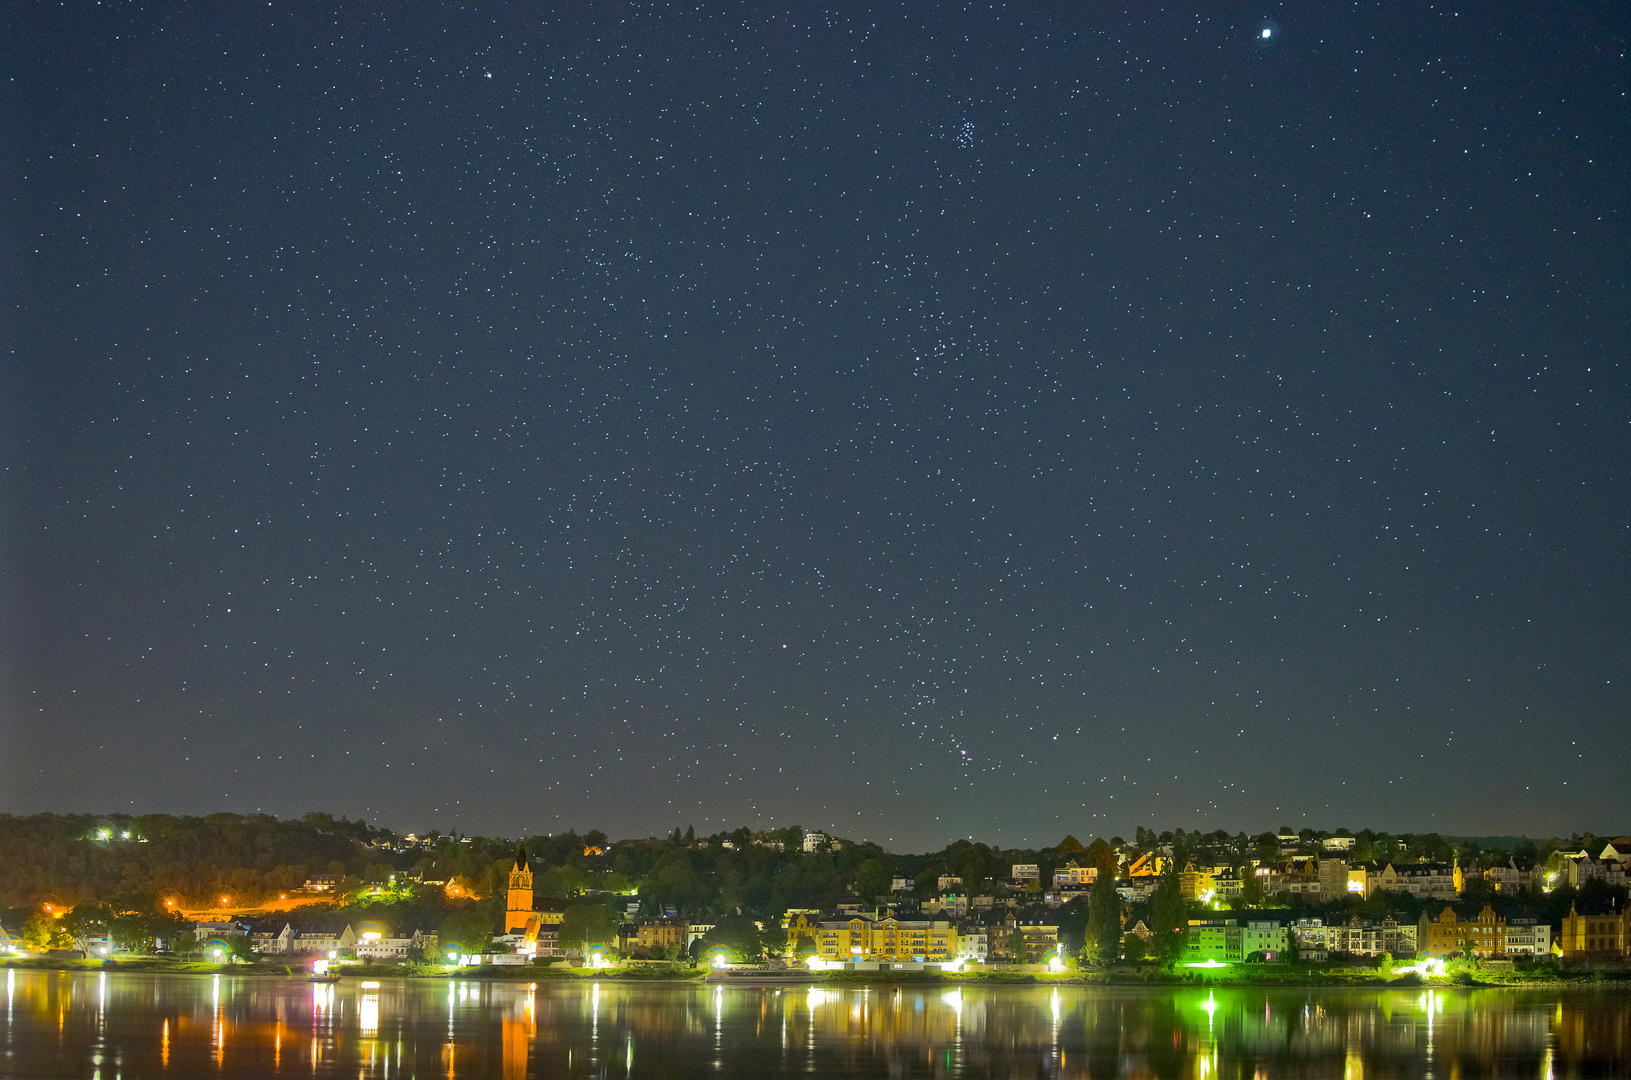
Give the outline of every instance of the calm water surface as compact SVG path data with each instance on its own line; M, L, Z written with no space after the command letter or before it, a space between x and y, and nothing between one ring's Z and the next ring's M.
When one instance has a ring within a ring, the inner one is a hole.
M1036 988L716 988L707 986L346 980L334 987L267 978L11 971L5 973L4 1017L0 1024L0 1077L595 1077L966 1076L987 1077L1631 1077L1631 990L1480 990L1360 991Z

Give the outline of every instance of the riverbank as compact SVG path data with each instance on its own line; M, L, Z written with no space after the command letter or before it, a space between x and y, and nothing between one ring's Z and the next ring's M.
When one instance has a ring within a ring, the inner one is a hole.
M1414 973L1391 976L1370 968L1321 968L1297 966L1243 965L1206 969L1164 969L1152 966L1058 973L983 971L953 973L894 971L829 972L822 978L822 986L865 986L887 984L964 986L968 985L1166 987L1198 986L1402 989L1429 987L1549 987L1602 985L1631 985L1631 971L1577 970L1548 968L1531 972L1462 970L1448 976L1426 978Z
M1299 965L1242 965L1210 969L1163 969L1150 964L1060 973L990 969L948 973L925 971L863 971L823 972L818 983L789 980L789 985L841 988L887 985L940 986L1064 986L1167 987L1200 986L1407 989L1435 986L1506 988L1631 985L1631 970L1577 970L1551 965L1531 971L1482 971L1466 968L1446 977L1422 978L1419 974L1387 975L1376 969L1357 967L1328 968ZM640 963L602 968L527 965L467 967L351 964L337 968L344 979L482 980L497 981L702 983L707 969ZM154 957L132 957L106 961L60 958L12 958L0 964L0 968L78 972L113 971L134 973L306 979L310 968L296 963L221 964ZM777 986L773 976L762 985Z
M472 979L530 981L610 980L636 982L702 982L707 969L634 964L607 968L573 968L562 965L540 966L522 965L459 967L436 965L354 963L337 965L332 969L346 979ZM310 974L310 964L278 962L236 963L199 962L157 957L120 957L110 961L55 957L11 958L0 963L0 969L193 975L231 975L235 977L268 977L306 980Z

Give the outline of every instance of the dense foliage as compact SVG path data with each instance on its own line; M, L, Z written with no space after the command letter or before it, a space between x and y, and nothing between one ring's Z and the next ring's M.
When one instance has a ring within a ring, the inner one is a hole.
M267 815L220 814L200 818L164 815L108 816L43 814L25 817L0 815L0 906L29 906L54 899L66 906L88 898L130 907L151 907L167 896L201 900L215 895L259 894L299 887L311 873L364 874L371 860L368 845L386 841L391 835L360 822L337 821L326 814L309 814L299 820L280 820Z

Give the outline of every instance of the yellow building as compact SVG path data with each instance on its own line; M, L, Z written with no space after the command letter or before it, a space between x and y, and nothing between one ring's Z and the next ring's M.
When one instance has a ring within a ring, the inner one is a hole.
M1128 868L1128 876L1133 878L1158 876L1165 868L1168 858L1152 852L1148 852L1140 855Z
M1058 946L1058 926L1053 924L1011 922L988 927L987 931L990 939L989 955L997 959L1016 960L1013 938L1014 930L1018 929L1025 942L1028 963L1038 963Z
M811 943L819 943L822 924L819 918L819 912L813 909L789 909L784 916L784 929L786 933L787 955L796 959L799 958L799 941L808 938Z
M637 927L633 945L642 951L653 952L672 947L683 949L688 945L689 924L686 920L675 918L664 918L653 921L642 923Z
M1186 864L1180 876L1182 894L1185 900L1200 901L1204 898L1209 898L1215 891L1215 884L1213 876L1210 872L1196 869L1192 863Z
M879 962L937 962L955 959L957 952L957 935L955 927L948 921L902 921L890 916L878 919L856 916L847 920L821 923L814 926L817 955L824 960L838 962L868 961Z
M523 845L518 844L515 861L509 876L505 930L506 934L533 931L536 926L532 892L533 878Z
M1487 904L1474 920L1460 920L1453 908L1447 905L1437 918L1429 918L1424 912L1419 925L1417 944L1425 955L1442 958L1455 953L1464 954L1470 951L1479 957L1501 957L1506 955L1507 923Z
M1569 914L1563 918L1558 942L1564 959L1624 959L1631 948L1631 907L1618 913L1592 916L1578 915L1572 904Z

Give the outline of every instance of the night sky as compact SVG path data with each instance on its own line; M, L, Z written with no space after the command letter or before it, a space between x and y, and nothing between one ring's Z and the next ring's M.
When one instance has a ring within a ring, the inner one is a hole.
M1188 8L707 5L708 11L584 2L548 6L14 5L4 9L4 314L0 811L343 813L396 828L514 835L598 827L615 837L799 824L916 851L965 835L1010 846L1155 828L1363 828L1481 834L1624 830L1631 637L1631 248L1627 9L1622 4Z

